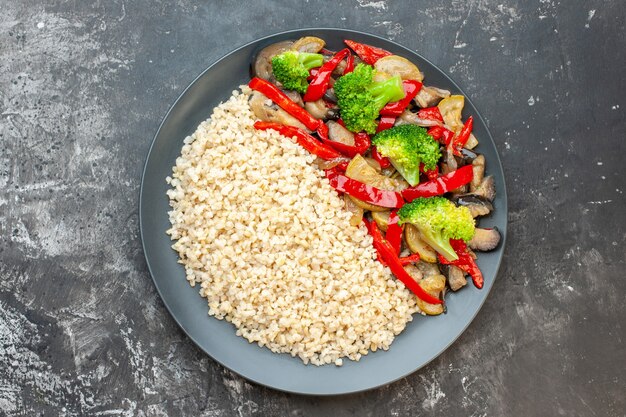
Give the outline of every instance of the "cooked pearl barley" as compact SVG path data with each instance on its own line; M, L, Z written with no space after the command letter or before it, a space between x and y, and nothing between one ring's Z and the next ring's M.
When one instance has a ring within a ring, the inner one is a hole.
M315 157L291 140L273 131L258 131L253 128L254 117L248 104L250 89L242 87L243 93L235 91L229 100L215 108L210 119L202 123L192 135L186 138L172 175L166 179L172 188L168 192L172 209L169 214L172 227L168 230L191 285L200 284L200 294L208 300L209 314L232 323L238 328L236 334L271 350L297 356L305 363L342 365L344 357L357 361L370 350L388 349L394 338L418 310L414 296L393 278L388 269L377 262L371 239L364 227L349 226L350 213L344 209L344 202L329 185L322 172L314 163Z

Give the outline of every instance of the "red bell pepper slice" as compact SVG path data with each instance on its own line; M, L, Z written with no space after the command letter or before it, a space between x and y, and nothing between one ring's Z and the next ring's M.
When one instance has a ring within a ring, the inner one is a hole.
M395 125L396 117L394 116L382 116L379 121L376 132L377 133L384 130L388 129L394 126Z
M358 154L363 154L368 150L371 144L369 136L365 132L358 133L354 135L355 143L353 146L345 144L329 139L328 132L328 126L324 123L320 123L317 132L320 139L323 143L335 149L344 155L351 158Z
M259 92L263 94L284 110L301 122L310 130L316 130L318 126L321 122L315 118L292 100L273 84L263 79L256 77L251 79L248 85L251 89Z
M461 152L460 151L466 144L469 138L473 128L473 116L470 116L466 121L463 126L458 135L454 138L453 149L454 153L460 156Z
M420 260L420 256L417 252L408 256L399 258L400 261L403 266L419 262Z
M444 302L438 298L433 296L425 291L406 271L394 249L383 237L378 226L374 221L363 220L368 230L373 239L373 244L377 252L384 262L390 269L393 274L411 291L419 298L424 301L431 304L441 304Z
M474 259L469 253L466 245L463 240L455 239L451 239L450 244L455 251L458 257L458 259L454 261L449 261L439 254L438 253L439 263L457 266L462 270L470 275L475 286L480 290L484 284L484 278Z
M454 132L442 126L433 126L428 129L427 133L435 139L447 146L448 146L450 142L454 136Z
M443 118L441 113L438 107L434 106L435 107L431 107L420 109L417 114L420 119L433 120L438 121L443 123Z
M378 162L382 169L388 168L391 164L390 160L386 157L383 156L379 154L375 146L373 146L372 149L371 154L372 158Z
M338 191L342 192L371 204L383 207L392 208L400 208L404 203L401 194L398 192L386 190L382 190L355 180L344 175L333 169L326 170L326 176L329 181L331 186Z
M314 77L311 81L303 98L304 101L316 101L322 98L327 91L332 73L340 62L350 54L350 50L346 48L336 53L329 61L328 61L321 66Z
M345 75L352 72L354 69L354 56L350 53L349 53L346 59L346 66L342 74L343 75Z
M340 153L334 149L320 142L311 135L301 129L292 126L288 126L270 122L256 121L253 128L260 130L266 130L270 129L278 131L282 135L288 137L296 137L297 143L311 153L325 160L329 160L341 157Z
M384 116L399 116L408 106L413 99L418 93L422 86L421 82L414 80L405 80L402 82L405 93L405 97L398 101L390 103L386 105L381 109L380 114Z
M385 238L394 249L396 254L396 255L400 254L403 228L398 224L399 218L396 209L390 213L387 230L385 236Z
M430 197L444 194L469 183L470 183L473 178L473 167L470 165L465 165L459 169L437 178L406 189L402 190L401 195L409 202L410 202L419 197Z
M420 172L424 173L429 180L436 180L439 176L439 170L438 166L431 170L425 170L423 163L420 163L420 164L419 168Z
M376 47L369 45L360 43L350 40L344 40L345 44L353 50L365 64L374 65L378 59L391 55L392 53L381 48Z

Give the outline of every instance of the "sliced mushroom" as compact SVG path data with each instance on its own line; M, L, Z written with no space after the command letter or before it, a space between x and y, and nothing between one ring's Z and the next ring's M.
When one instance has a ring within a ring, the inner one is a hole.
M447 272L448 284L452 291L457 291L461 288L467 285L467 281L465 277L465 273L461 269L456 266L452 265L448 265Z
M291 49L295 50L299 52L314 53L319 53L323 49L325 45L325 41L317 37L310 36L306 36L301 38L294 42Z
M372 212L372 218L377 224L380 229L384 232L386 232L388 227L390 212L389 210L385 210L387 211L382 211Z
M470 191L473 192L479 187L482 182L484 177L485 165L485 159L483 155L478 155L472 162L473 175L473 179L470 183Z
M445 288L446 278L440 274L432 275L425 277L417 283L426 291L426 292L435 297L440 298ZM444 313L444 308L443 304L430 304L418 298L417 300L417 304L421 311L428 315L438 315Z
M465 165L470 164L472 164L473 160L477 158L478 154L469 149L465 148L461 148L461 153L463 158L463 162Z
M446 125L450 127L455 132L461 129L463 125L461 118L464 105L464 96L460 95L452 95L440 101L437 107L438 107Z
M307 130L305 126L298 120L276 105L264 95L255 91L251 96L249 103L253 112L259 120L273 122L296 127Z
M480 184L472 193L472 194L483 198L489 201L493 201L496 193L495 184L493 176L489 176L484 178Z
M399 191L409 186L407 182L400 180L392 179L383 175L368 163L368 161L360 155L356 155L348 165L346 169L346 176L361 182L383 190L392 190ZM388 208L378 206L370 204L350 196L358 206L371 211L386 211Z
M252 75L269 81L272 76L272 68L271 61L274 56L291 49L293 42L291 41L283 41L269 45L261 50L256 56L254 60L254 64L252 68Z
M498 229L494 227L490 229L476 228L475 233L473 237L468 244L470 248L475 250L482 251L489 251L495 249L498 245L501 237Z
M297 91L289 90L284 90L283 88L282 92L293 101L301 107L304 107L304 102L301 95Z
M473 194L468 194L455 197L453 198L457 205L467 207L470 211L473 217L484 216L488 214L493 210L493 206L488 200Z
M323 99L331 103L337 103L337 98L336 96L333 88L328 88L330 89L327 89L323 97Z
M355 143L354 134L337 122L333 121L329 121L325 124L327 124L329 132L328 133L330 139L336 142L351 146L354 146Z
M417 113L414 113L406 109L397 119L395 123L395 126L405 124L412 124L424 127L429 127L441 125L441 122L436 120L424 119L420 118Z
M406 80L416 80L421 82L424 78L418 67L406 58L395 55L390 55L377 60L373 67L378 71L384 72L392 76L400 76L401 79Z
M419 231L413 224L405 224L404 231L404 236L406 244L410 251L414 253L418 253L422 261L430 263L437 263L437 256L436 251L423 240Z
M362 222L364 211L361 207L357 206L349 197L347 194L344 194L344 198L346 210L353 214L351 218L350 217L349 223L353 226L358 227Z
M441 274L440 268L439 268L438 264L434 263L419 262L415 265L421 272L424 277L428 277L433 275L437 275Z
M334 120L339 118L338 110L334 108L329 108L326 104L322 98L321 100L305 102L304 107L314 118L325 120L328 119Z
M425 108L434 106L438 104L442 99L450 96L450 91L441 89L434 87L423 86L418 93L415 98L415 100L420 107Z

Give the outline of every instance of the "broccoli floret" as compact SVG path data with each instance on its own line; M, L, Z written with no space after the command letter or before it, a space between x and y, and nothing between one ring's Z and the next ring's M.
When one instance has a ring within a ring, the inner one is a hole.
M286 89L290 90L294 90L300 93L305 93L308 87L307 77L309 76L309 70L316 67L320 67L323 63L323 56L320 54L308 53L293 51L287 51L272 57L272 70L276 79L281 82Z
M392 164L409 183L413 186L419 183L420 170L419 172L420 163L423 163L426 170L436 169L437 163L441 156L438 142L431 137L424 128L414 125L407 124L393 127L377 134L372 138L372 142L376 147L377 151L382 155L389 158Z
M347 129L353 132L363 131L372 134L376 131L377 124L376 119L379 115L380 110L389 102L401 100L405 95L400 77L396 76L381 82L373 82L374 68L365 64L360 64L355 67L354 71L339 78L334 85L334 89L338 102L342 119Z
M459 259L450 243L450 239L461 239L467 242L473 237L475 229L475 223L469 209L465 207L457 207L454 203L443 197L432 197L428 198L418 198L404 205L398 212L399 224L410 223L418 228L426 242L450 262Z

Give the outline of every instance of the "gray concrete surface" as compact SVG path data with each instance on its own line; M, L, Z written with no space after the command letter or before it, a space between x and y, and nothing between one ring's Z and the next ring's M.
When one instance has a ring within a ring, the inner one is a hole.
M94 1L0 0L0 415L13 416L441 416L624 416L626 407L626 358L624 320L626 313L624 164L625 114L626 10L618 0L581 2L491 0L402 2L398 1L344 0L325 4L305 2ZM141 169L153 135L163 115L182 89L206 66L235 47L265 34L307 26L334 26L359 29L382 35L411 47L444 69L465 88L489 123L503 160L509 189L510 223L509 241L501 273L484 308L465 334L446 352L422 371L384 388L357 395L334 398L314 398L289 395L252 385L213 362L189 341L165 310L148 275L138 235L137 203Z

